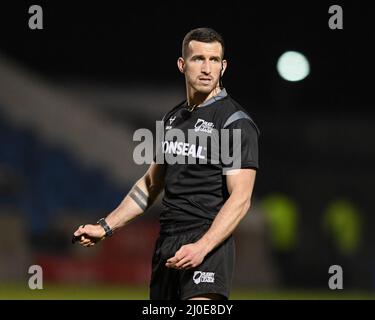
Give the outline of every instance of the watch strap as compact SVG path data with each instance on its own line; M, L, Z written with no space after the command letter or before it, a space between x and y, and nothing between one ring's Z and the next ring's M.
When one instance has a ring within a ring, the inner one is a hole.
M108 237L112 236L113 235L113 231L109 226L105 220L105 218L101 218L97 223L102 226L105 231L105 236Z

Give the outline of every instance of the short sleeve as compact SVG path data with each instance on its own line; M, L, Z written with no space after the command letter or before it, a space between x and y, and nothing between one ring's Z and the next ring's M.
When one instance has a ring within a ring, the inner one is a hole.
M223 161L221 165L228 170L233 169L248 168L259 169L259 155L258 145L259 131L253 121L249 119L244 118L233 122L233 123L226 127L229 138L229 157L225 157L228 151L222 149L225 144L222 144L221 155Z
M158 163L157 159L161 158L159 157L164 157L162 154L161 144L164 137L160 136L157 136L156 139L161 139L158 141L154 141L153 146L154 153L153 158L153 162ZM160 121L164 131L165 127L165 121L168 120L169 114L170 116L170 111L163 115L163 116L161 120L157 120Z

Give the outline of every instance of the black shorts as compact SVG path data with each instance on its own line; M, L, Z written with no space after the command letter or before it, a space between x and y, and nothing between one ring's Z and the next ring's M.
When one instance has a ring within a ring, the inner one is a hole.
M208 228L204 227L197 230L184 232L178 235L161 235L157 240L152 261L152 273L150 287L150 299L153 300L185 300L198 295L213 293L220 295L225 299L229 298L234 266L235 252L235 248L233 236L231 236L220 245L208 254L200 265L194 268L183 270L179 270L171 268L167 268L165 264L167 260L175 255L182 245L196 242L206 232Z

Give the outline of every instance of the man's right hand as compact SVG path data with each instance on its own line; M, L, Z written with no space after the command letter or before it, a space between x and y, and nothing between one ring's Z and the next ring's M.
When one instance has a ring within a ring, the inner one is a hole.
M74 233L74 239L79 242L82 246L89 247L94 245L105 238L105 231L102 226L98 225L93 225L89 224L87 225L83 225L78 228Z

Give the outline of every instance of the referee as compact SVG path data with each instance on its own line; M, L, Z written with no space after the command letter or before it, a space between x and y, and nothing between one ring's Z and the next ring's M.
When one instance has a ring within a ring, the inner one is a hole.
M244 215L249 211L258 163L258 142L259 130L247 112L234 100L221 85L221 78L227 67L227 62L224 58L224 40L215 30L208 28L198 28L187 33L182 43L182 57L178 58L177 65L180 72L184 74L186 86L186 99L167 113L163 119L165 134L160 152L164 160L169 156L178 156L185 158L185 162L158 161L156 157L143 177L139 179L118 207L106 217L99 220L97 224L88 224L80 226L74 233L74 237L85 247L92 246L109 236L148 209L164 189L163 207L160 217L160 234L156 244L152 261L152 272L150 286L150 299L229 299L235 256L235 246L232 234ZM213 161L214 147L196 145L174 138L167 139L168 132L174 129L181 130L187 136L191 131L207 136L213 135L214 130L228 130L230 143L236 132L240 132L239 144L229 143L226 149L233 155L232 162L222 160L223 144L218 148L219 161ZM239 157L239 166L234 166L235 155Z

